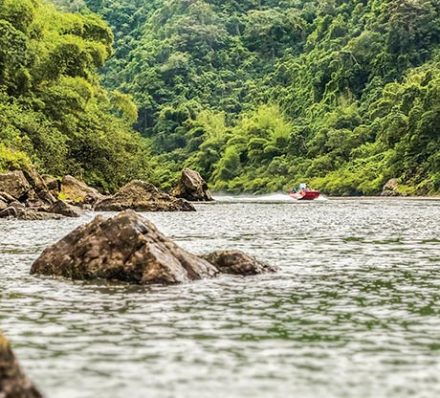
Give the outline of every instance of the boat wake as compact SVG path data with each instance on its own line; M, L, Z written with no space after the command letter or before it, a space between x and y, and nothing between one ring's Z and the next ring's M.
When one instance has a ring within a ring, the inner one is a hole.
M294 199L287 194L283 193L277 193L262 195L232 195L218 193L213 196L216 201L220 203L297 203L302 202ZM312 202L317 202L328 201L328 199L322 195Z

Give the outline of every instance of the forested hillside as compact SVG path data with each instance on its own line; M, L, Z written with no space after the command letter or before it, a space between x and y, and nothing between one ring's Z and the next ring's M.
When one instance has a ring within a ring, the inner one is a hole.
M159 156L158 178L165 184L170 180L170 171L177 171L184 163L201 171L217 189L260 191L280 190L302 179L334 194L376 194L390 177L400 178L402 191L425 193L438 191L440 186L440 3L435 0L262 0L227 1L211 0L84 0L90 9L102 15L112 26L116 40L116 53L103 70L105 85L131 94L139 107L138 129L145 135L153 138L155 151Z
M146 165L149 158L147 141L129 127L137 118L137 108L128 97L116 91L110 93L101 87L96 72L112 53L113 34L107 24L100 18L90 13L86 15L74 15L60 12L42 0L0 0L0 171L31 166L42 172L58 176L70 173L83 178L90 183L105 189L111 189L136 176L146 176L148 169Z

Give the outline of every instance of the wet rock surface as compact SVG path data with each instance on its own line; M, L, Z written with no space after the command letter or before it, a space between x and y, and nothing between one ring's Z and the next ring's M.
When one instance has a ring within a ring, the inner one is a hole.
M235 250L228 250L224 251L218 251L201 256L206 260L217 267L221 273L240 275L255 275L273 272L277 272L277 268L264 263L249 255L241 251Z
M99 215L90 223L78 228L54 245L46 249L40 257L32 265L31 273L58 276L75 279L97 279L118 280L135 284L176 284L215 276L219 271L207 261L182 249L169 239L162 235L152 223L133 211L125 211L108 220Z
M208 186L206 182L197 171L195 171L187 168L182 171L181 177L177 185L172 192L172 195L176 197L185 199L189 201L214 201L209 191Z
M160 190L152 184L137 180L134 180L123 187L113 196L100 201L95 205L95 210L100 211L121 211L129 209L137 211L188 211L195 211L194 206L185 200L174 197Z
M28 378L24 374L20 368L17 360L11 348L10 344L0 331L0 398L41 398L42 396L40 393Z

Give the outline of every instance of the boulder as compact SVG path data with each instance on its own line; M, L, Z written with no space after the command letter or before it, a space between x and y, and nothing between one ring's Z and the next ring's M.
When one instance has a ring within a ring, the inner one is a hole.
M139 180L135 180L122 187L114 196L99 201L95 206L95 211L120 211L130 209L137 211L195 211L194 206L185 200L173 197L155 187L154 185Z
M60 200L55 203L49 208L47 210L48 213L53 213L62 215L66 217L79 217L83 214L81 210L79 208L69 204L61 200Z
M396 196L400 196L399 192L398 191L399 184L397 179L393 178L388 181L384 186L382 191L381 196L390 197Z
M0 332L0 398L42 398L41 394L27 377L25 376L20 368L16 358L9 343L4 336Z
M198 172L187 168L182 171L181 177L177 185L172 192L172 195L176 197L185 199L189 201L214 201L208 189L208 185Z
M261 274L278 271L275 267L270 266L241 251L235 250L230 250L226 251L218 251L201 256L206 260L215 266L222 273L240 275L244 276Z
M0 192L4 192L9 196L14 198L15 200L24 201L28 199L30 192L32 188L22 171L14 171L6 173L0 174Z
M209 262L186 251L160 233L154 225L135 212L130 210L121 213L109 219L99 216L90 223L76 229L59 242L47 248L37 260L32 265L31 274L37 274L50 275L83 280L97 279L117 280L137 284L176 284L215 276L219 271Z
M100 193L95 189L89 186L83 182L69 175L62 178L61 185L60 196L64 200L72 202L79 205L90 204L95 204L96 202L105 198L105 196Z

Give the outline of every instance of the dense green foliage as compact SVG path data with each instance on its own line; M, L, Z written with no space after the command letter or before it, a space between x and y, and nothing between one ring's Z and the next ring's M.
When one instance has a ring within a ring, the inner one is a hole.
M101 87L96 72L112 53L113 34L105 22L93 14L84 15L63 13L41 0L0 0L0 171L34 165L42 172L58 175L69 173L85 178L89 183L111 189L136 176L144 176L147 170L148 150L147 141L131 130L130 126L137 118L136 107L127 96L117 92L108 92Z
M236 191L272 191L282 189L303 180L334 194L371 194L379 192L387 179L394 177L400 179L402 189L408 192L428 193L440 191L440 3L435 0L97 0L83 0L90 9L102 15L110 24L115 35L116 53L101 71L107 86L132 95L139 108L138 130L153 141L156 154L156 178L166 185L183 165L194 167L208 177L215 188Z

